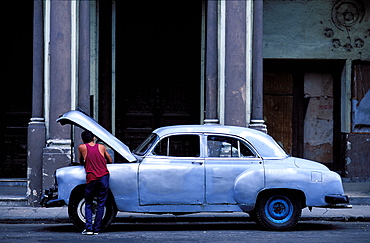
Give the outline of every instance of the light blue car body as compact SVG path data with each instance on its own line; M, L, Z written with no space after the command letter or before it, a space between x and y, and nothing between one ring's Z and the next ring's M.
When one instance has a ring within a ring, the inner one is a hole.
M248 212L254 210L259 193L269 190L293 190L304 196L304 206L313 207L337 207L324 198L330 195L344 196L344 192L340 176L320 163L288 156L270 136L262 132L242 127L215 125L183 125L158 128L153 132L157 139L144 153L139 155L129 151L128 147L103 128L93 119L78 111L70 111L61 116L58 120L61 124L74 124L91 131L102 141L126 159L128 163L115 163L107 165L110 172L110 188L118 210L125 212L158 213L230 212L244 211ZM200 142L199 155L195 157L174 157L154 154L154 148L162 139L176 135L188 135L190 134L199 136ZM246 157L208 157L207 137L212 135L225 136L240 140L248 146L255 156ZM85 184L85 172L83 166L70 166L61 168L56 171L56 178L58 185L58 199L63 201L68 205L72 191L76 188Z

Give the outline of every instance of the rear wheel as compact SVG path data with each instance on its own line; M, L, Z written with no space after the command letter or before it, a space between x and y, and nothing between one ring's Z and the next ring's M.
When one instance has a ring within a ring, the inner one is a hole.
M68 207L68 211L69 217L72 221L76 228L81 231L85 229L85 222L86 224L85 215L85 197L84 199L85 191L82 189L73 193L70 200ZM117 210L111 195L109 195L106 202L102 221L101 230L109 226L115 218L117 214ZM94 204L95 206L93 210L93 222L95 218L96 202L94 199Z
M251 214L254 214L256 222L263 226L265 228L271 230L290 230L296 226L301 215L302 210L300 200L293 196L282 194L268 194L261 197L257 204L255 211Z

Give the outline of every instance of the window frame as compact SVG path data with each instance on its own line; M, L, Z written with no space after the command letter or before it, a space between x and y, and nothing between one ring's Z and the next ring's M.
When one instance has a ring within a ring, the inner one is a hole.
M204 136L204 152L205 158L212 159L243 159L241 160L248 159L261 159L261 157L257 151L250 142L243 138L238 136L227 134L207 133L205 133ZM212 157L208 156L208 137L211 137L209 136L213 136L224 137L234 139L238 141L238 157ZM241 155L240 147L240 143L243 143L251 152L254 156L243 157L239 156Z
M160 137L152 147L150 150L148 155L156 157L160 157L177 158L204 158L204 148L202 134L200 133L171 133L173 134L168 134L162 137ZM199 140L199 156L172 156L168 155L169 149L169 145L171 145L167 142L166 155L158 155L154 153L155 148L159 145L159 143L165 139L168 139L174 136L198 136Z

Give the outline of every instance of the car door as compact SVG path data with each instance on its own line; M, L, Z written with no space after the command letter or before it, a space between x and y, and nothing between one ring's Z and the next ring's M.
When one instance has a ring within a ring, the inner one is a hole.
M263 165L262 160L248 142L240 138L231 136L223 135L205 134L205 144L207 144L205 161L206 177L206 204L236 204L234 197L234 186L238 177L244 173L254 171L252 172L258 176L248 183L253 184L253 187L262 188L264 183L263 170Z
M204 159L201 153L201 134L192 135L184 134L178 134L163 138L158 142L148 156L146 156L139 166L139 197L140 205L199 205L204 203Z

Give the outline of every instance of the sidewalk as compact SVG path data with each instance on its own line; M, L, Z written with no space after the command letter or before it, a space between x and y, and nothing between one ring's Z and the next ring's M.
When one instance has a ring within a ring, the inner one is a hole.
M28 207L0 207L0 223L5 224L39 224L43 223L48 224L67 223L71 223L71 222L68 216L68 209L65 205L64 207L54 208ZM115 221L121 223L147 223L176 222L212 222L245 221L252 221L247 214L241 212L233 213L201 213L177 216L169 214L167 215L159 215L136 213L129 213L119 212ZM311 213L306 207L302 213L301 221L353 221L370 222L370 205L354 205L352 209L329 209L313 208Z

